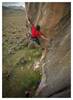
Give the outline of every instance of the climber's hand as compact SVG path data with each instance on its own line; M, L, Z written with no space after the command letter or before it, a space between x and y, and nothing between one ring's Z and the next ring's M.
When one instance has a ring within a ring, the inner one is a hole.
M29 17L28 16L28 20L31 21Z
M31 19L29 17L28 19L31 24Z
M28 16L29 23L32 24L32 22L30 18Z

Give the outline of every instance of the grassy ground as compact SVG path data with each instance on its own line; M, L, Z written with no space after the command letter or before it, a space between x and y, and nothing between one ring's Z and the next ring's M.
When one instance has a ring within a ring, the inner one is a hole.
M3 97L28 97L28 95L31 97L33 97L36 89L39 83L41 78L40 71L38 68L35 72L33 69L33 65L35 61L36 62L41 56L41 49L29 49L27 46L21 45L21 48L20 45L21 43L22 45L24 41L21 42L17 44L18 41L22 39L25 35L25 34L27 31L27 29L25 27L25 21L26 23L25 15L23 11L19 11L17 12L13 11L12 13L9 11L7 9L6 13L4 9L3 12ZM16 47L12 53L9 52L10 48L14 48L12 47ZM19 46L20 48L18 48ZM16 49L17 48L19 49Z

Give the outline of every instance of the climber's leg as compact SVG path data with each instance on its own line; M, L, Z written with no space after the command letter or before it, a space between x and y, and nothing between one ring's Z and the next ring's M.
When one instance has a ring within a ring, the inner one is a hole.
M33 42L36 42L39 46L40 44L40 42L38 38L32 38Z
M32 40L35 46L38 48L40 47L40 42L38 38L32 38Z
M39 46L40 44L40 42L38 38L36 38L36 41Z

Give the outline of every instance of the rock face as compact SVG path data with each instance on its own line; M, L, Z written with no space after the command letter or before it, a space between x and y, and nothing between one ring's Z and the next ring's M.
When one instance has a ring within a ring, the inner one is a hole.
M41 31L47 36L49 41L48 44L48 52L42 64L42 77L41 82L36 92L36 97L70 97L70 90L71 82L70 84L71 78L71 66L70 68L71 61L70 56L71 58L71 50L70 46L71 38L71 34L70 29L71 31L70 20L70 11L71 13L70 5L71 7L70 3L26 3L26 8L28 17L30 17L36 26L36 24L39 24L41 27Z

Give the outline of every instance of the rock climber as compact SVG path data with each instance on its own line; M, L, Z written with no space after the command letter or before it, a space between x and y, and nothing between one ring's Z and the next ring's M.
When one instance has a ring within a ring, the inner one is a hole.
M39 39L41 38L45 40L45 44L48 40L47 38L40 30L40 25L37 25L35 26L30 19L29 17L28 19L31 29L31 38L33 42L33 43L37 43L38 45L39 46L40 46L40 42Z

